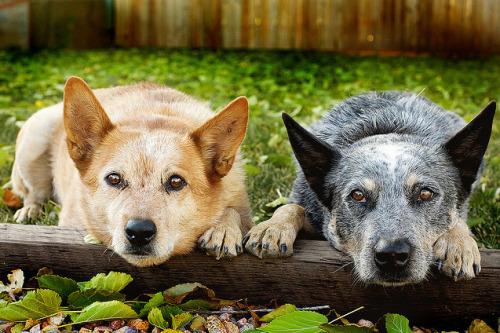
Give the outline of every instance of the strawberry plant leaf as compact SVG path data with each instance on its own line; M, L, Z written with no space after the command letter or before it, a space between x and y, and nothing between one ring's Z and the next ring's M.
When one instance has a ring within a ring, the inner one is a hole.
M13 333L22 333L23 331L23 327L24 329L25 325L24 323L20 323L11 328L10 332Z
M182 314L171 315L172 321L172 328L175 329L179 328L183 326L189 322L192 319L193 315L188 313L180 313Z
M40 288L49 289L55 291L59 294L64 298L68 298L69 295L78 289L77 282L73 279L62 277L55 275L43 275L37 278L38 282Z
M285 304L281 306L261 317L260 320L264 322L270 322L276 318L283 315L296 311L297 311L297 307L295 305L289 304Z
M320 327L323 331L335 333L370 333L374 332L375 327L374 326L370 327L355 325L354 324L348 325L342 325L322 324L324 325L320 325Z
M397 314L386 314L386 329L388 333L412 333L412 331L409 325L409 320L405 317L401 315Z
M163 305L167 303L166 302L161 292L158 292L148 301L140 311L139 313L139 317L142 317L146 315L154 308L158 308Z
M196 299L194 300L190 300L184 303L178 305L181 309L185 311L194 310L198 310L202 309L205 310L209 310L211 307L211 303L208 301L200 299Z
M199 283L187 283L183 284L179 284L164 291L163 294L164 297L167 302L177 304L181 303L189 294L191 298L205 298L212 299L215 297L215 293L210 289L203 285Z
M112 301L114 300L121 301L125 301L126 295L116 292L99 288L92 288L81 291L76 291L72 293L68 296L68 302L70 309L81 309L97 301L102 302Z
M165 330L169 328L169 323L165 320L161 310L159 308L155 307L150 310L147 318L148 318L149 323L161 329Z
M20 301L12 303L0 309L0 320L6 321L19 322L25 321L31 318L34 319L42 319L53 315L59 312L59 308L62 302L62 300L58 293L54 291L46 289L40 289L38 290L28 292L26 296Z
M84 308L81 313L75 313L71 315L71 324L75 324L91 322L96 321L118 319L133 319L138 317L137 313L129 306L119 301L111 301L107 302L96 302Z
M125 288L133 279L129 274L119 272L115 272L111 271L106 275L103 273L98 274L89 281L84 283L79 283L80 290L84 290L98 287L99 288L108 290L118 292Z
M273 320L271 323L264 327L259 328L260 331L271 333L286 333L284 332L292 333L296 332L305 333L317 333L322 331L319 327L319 325L327 323L328 321L327 317L319 313L310 311L295 311L281 316Z

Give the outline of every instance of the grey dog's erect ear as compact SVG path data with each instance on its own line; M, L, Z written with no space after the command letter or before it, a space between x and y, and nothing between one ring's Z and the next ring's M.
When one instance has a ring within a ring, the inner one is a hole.
M341 157L340 153L327 143L313 135L297 123L292 117L285 113L283 113L282 117L287 130L290 142L296 158L299 163L309 185L316 194L318 198L327 208L331 209L332 201L332 193L325 188L325 179L328 174L337 164Z
M489 142L496 105L495 101L491 101L474 119L461 130L448 140L445 147L454 164L459 170L464 190L470 193L473 184L476 180L478 171L481 165L483 157Z

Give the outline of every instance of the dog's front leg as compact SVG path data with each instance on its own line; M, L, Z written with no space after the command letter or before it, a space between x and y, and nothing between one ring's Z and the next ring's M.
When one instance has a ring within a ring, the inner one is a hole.
M305 226L305 211L301 206L294 204L287 204L277 209L269 220L260 223L252 228L245 237L243 242L246 250L255 255L261 258L269 258L289 256L293 254L293 244L298 233Z
M471 236L467 225L464 220L459 220L458 224L439 238L434 245L434 259L438 268L442 273L455 279L469 279L478 275L481 269L480 262L480 255L476 241Z
M243 230L241 218L240 214L235 209L228 207L225 210L214 226L207 231L199 238L198 243L199 247L209 255L213 256L218 260L225 257L228 258L235 257L243 252L242 244Z

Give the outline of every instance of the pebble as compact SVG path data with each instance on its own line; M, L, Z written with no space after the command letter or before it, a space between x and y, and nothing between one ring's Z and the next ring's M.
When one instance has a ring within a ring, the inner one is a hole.
M114 330L117 330L125 326L125 321L123 320L115 320L110 323L109 327Z
M210 333L226 333L225 327L222 323L216 316L211 315L207 317L205 327L208 331Z
M47 321L48 321L49 325L53 325L58 326L62 324L66 317L66 315L62 313L60 313L50 317L49 317Z

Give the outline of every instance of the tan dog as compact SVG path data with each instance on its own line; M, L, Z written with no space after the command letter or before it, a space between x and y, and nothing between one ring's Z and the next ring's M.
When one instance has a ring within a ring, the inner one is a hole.
M17 139L16 156L12 174L14 192L24 197L24 207L17 211L14 218L18 223L41 214L41 205L51 196L62 204L59 226L85 226L88 232L130 262L139 266L159 264L173 255L184 254L192 250L198 243L208 253L218 258L235 256L242 252L242 236L252 225L249 203L245 188L242 162L238 149L245 135L248 117L248 103L245 97L237 98L216 115L203 104L178 91L154 84L141 84L92 91L83 80L73 77L67 81L64 92L64 102L38 111L24 124Z

